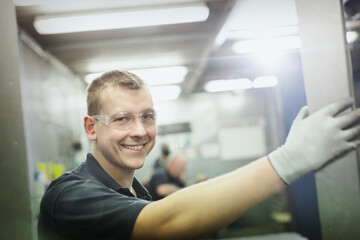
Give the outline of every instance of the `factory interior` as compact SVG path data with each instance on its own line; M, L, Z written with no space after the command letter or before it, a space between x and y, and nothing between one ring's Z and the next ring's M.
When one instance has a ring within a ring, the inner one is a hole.
M167 144L171 152L183 152L187 157L186 183L191 184L202 178L210 179L246 165L280 147L284 142L295 117L301 107L307 105L314 111L326 103L338 98L350 96L355 98L356 105L360 107L360 0L320 0L316 1L294 0L104 0L6 0L1 2L1 79L0 83L1 120L5 134L1 140L0 184L2 190L0 239L38 239L36 228L40 202L48 184L62 174L80 165L93 147L84 130L83 119L87 114L86 89L89 83L104 72L117 69L130 71L138 75L149 85L158 117L156 145L147 157L144 166L136 172L136 178L144 184L152 173L152 166L161 153L161 144ZM308 174L251 209L235 222L203 239L236 239L251 240L270 239L319 240L360 239L360 163L357 150L317 172Z

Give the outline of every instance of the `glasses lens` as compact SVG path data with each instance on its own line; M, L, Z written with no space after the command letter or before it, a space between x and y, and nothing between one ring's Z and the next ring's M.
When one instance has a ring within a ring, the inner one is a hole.
M126 129L131 128L131 126L134 121L134 115L131 113L127 112L123 112L121 113L115 114L111 116L109 126L110 127L118 129Z
M150 127L154 125L155 125L156 121L156 115L155 111L152 110L144 112L141 116L141 120L143 124L144 127Z

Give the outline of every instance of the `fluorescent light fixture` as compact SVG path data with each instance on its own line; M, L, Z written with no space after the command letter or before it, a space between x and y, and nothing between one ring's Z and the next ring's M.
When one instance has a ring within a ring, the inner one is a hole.
M32 6L44 4L46 3L46 0L31 0L33 1L27 0L15 0L13 1L15 6Z
M183 7L171 8L150 9L139 11L132 11L112 12L100 13L71 15L53 16L37 16L34 22L34 26L37 32L41 34L52 34L76 32L92 31L113 29L130 28L150 26L161 25L206 21L209 14L209 10L207 6L203 4L196 4Z
M170 85L168 86L164 86L150 87L150 92L154 101L156 102L163 101L169 101L178 98L181 92L181 88L179 86L175 85Z
M227 38L230 39L253 39L270 38L288 36L298 35L299 34L299 30L297 25L293 25L291 26L279 26L266 28L254 29L245 29L237 30L237 29L229 31Z
M241 79L218 80L209 81L204 87L207 92L218 92L225 91L240 90L252 88L252 83L249 79L245 78L241 78Z
M348 31L346 34L346 38L348 43L352 43L356 41L358 37L358 33L355 31Z
M167 85L180 83L184 81L185 77L189 70L184 66L174 66L170 67L152 68L147 69L127 70L137 75L142 79L150 86ZM96 78L100 76L104 72L99 72L97 73L93 73L87 74L84 78L86 83L89 84Z
M292 36L290 37L275 38L267 39L259 39L244 41L235 42L232 47L233 51L236 53L244 54L258 52L273 51L278 50L297 49L301 47L301 41L299 36Z
M253 87L256 88L273 87L277 85L278 83L278 79L274 76L264 76L260 77L257 77L253 82Z
M178 53L173 53L160 56L152 56L144 55L128 56L123 58L111 59L113 58L105 59L101 58L87 63L86 66L86 72L102 72L111 70L116 69L139 69L152 68L166 66L176 66L180 65L184 62L184 58Z
M185 77L188 72L187 68L183 66L173 66L171 67L154 68L144 69L134 70L130 70L128 71L132 72L137 75L145 81L149 86L166 85L179 83L183 81Z
M213 92L230 91L247 89L254 88L275 87L278 83L278 79L274 76L260 76L262 77L257 77L253 82L250 80L246 78L237 79L225 80L217 80L209 81L204 87L207 92Z

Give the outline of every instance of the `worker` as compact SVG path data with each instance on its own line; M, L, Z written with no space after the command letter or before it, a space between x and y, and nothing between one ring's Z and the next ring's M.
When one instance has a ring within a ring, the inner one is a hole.
M186 169L187 161L184 155L180 153L176 153L169 156L166 164L164 168L160 168L156 169L152 176L150 180L148 189L152 197L152 200L158 200L163 198L185 187L185 183L184 181L186 173Z

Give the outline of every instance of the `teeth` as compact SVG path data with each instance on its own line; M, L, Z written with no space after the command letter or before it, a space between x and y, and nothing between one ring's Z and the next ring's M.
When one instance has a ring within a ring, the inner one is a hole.
M143 148L144 145L141 145L137 146L123 146L126 148L132 150L141 150L139 149Z

